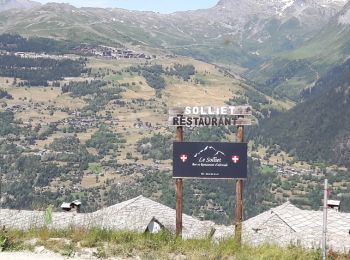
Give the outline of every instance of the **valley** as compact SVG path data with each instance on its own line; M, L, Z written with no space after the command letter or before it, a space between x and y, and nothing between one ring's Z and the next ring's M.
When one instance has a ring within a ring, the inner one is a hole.
M53 3L26 9L14 9L1 13L0 21L0 117L1 207L43 210L52 204L57 211L62 202L80 199L84 205L83 211L88 212L126 200L141 194L174 208L174 185L171 175L171 156L175 130L167 124L168 109L175 106L238 105L250 104L253 108L254 125L246 130L249 143L249 177L245 185L246 199L245 217L250 217L289 200L302 208L319 210L322 193L321 182L326 176L333 187L332 197L341 200L344 211L350 211L348 164L349 160L348 112L348 60L349 56L347 14L350 5L342 1L324 1L317 3L309 1L303 6L297 1L273 1L268 5L262 1L240 1L239 9L232 8L233 1L223 0L211 9L167 14L132 12L120 9L76 8L70 5ZM207 220L228 224L232 222L234 194L232 181L210 183L193 179L186 184L184 192L186 199L185 213ZM235 128L186 128L185 141L235 141ZM333 123L340 130L336 133L330 132ZM245 14L236 19L243 10Z

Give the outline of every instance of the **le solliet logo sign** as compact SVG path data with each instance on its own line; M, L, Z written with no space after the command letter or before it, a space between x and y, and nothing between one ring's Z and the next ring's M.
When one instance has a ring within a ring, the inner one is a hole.
M199 178L222 179L247 178L247 143L231 143L197 142L175 142L173 152L173 177L178 178Z

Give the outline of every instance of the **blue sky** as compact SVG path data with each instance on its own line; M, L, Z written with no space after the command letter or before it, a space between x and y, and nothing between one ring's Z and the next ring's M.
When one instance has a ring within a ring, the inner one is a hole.
M61 0L35 0L42 3L53 2L62 2L69 3L77 7L85 6L94 7L116 7L128 9L133 10L143 10L159 12L164 13L168 13L177 11L188 10L200 9L207 8L214 6L219 0Z

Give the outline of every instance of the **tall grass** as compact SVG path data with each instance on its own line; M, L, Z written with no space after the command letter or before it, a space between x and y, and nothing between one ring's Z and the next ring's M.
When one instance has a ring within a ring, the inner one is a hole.
M73 228L61 230L54 230L44 228L40 229L32 229L27 231L9 230L4 230L0 231L0 243L3 238L7 239L6 246L2 250L14 251L28 249L27 242L35 239L37 246L43 246L49 250L69 256L72 256L84 248L96 248L95 256L102 258L108 258L109 256L128 257L139 257L142 259L173 259L186 257L186 259L228 259L251 260L314 260L321 259L321 254L319 250L308 250L298 247L293 247L283 248L276 246L267 244L255 247L249 245L237 246L233 239L215 243L211 239L193 240L182 240L167 232L161 232L157 234L127 232L98 229L93 229L89 230ZM334 254L328 259L337 259L341 260L350 259L350 255L340 255Z

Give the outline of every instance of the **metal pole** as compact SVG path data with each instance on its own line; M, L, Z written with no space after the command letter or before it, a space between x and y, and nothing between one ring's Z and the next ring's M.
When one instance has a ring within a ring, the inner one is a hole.
M327 256L327 242L326 244L327 238L327 217L328 199L328 179L325 179L324 186L324 196L323 215L323 229L322 246L323 256L323 260L326 260Z
M183 203L183 182L182 178L177 178L176 181L176 236L178 237L182 237L182 223ZM182 142L183 140L183 128L182 126L178 126L176 130L176 141L178 142Z
M2 170L0 165L0 209L2 205Z
M236 197L235 218L235 239L237 244L241 246L242 236L242 231L243 211L243 179L238 179L240 180L236 180ZM236 142L244 142L244 126L238 126L237 129L236 138Z

